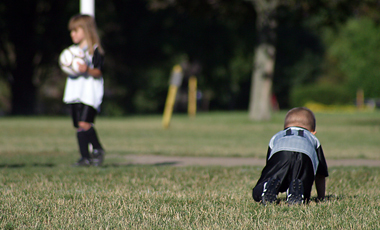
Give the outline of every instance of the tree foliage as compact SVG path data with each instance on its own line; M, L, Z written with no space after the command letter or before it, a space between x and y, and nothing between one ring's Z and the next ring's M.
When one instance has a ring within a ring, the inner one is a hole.
M374 21L367 18L362 18L358 19L351 19L341 26L338 32L332 32L331 30L327 39L331 42L327 53L332 57L330 58L336 58L337 66L342 73L346 76L341 83L347 84L353 95L359 89L363 89L365 93L366 97L379 98L380 96L380 86L378 83L378 79L380 79L380 74L378 70L380 63L380 56L379 52L373 52L380 49L380 41L376 38L380 32L380 27Z
M49 68L52 64L52 60L55 60L64 40L63 32L67 32L66 25L66 21L61 21L70 11L70 4L66 1L51 1L45 0L27 1L29 0L19 1L5 0L0 3L0 25L2 30L0 44L0 76L7 79L10 85L12 97L12 109L11 113L16 115L23 114L32 114L36 112L37 106L37 89L43 82L49 78L50 73Z
M208 109L247 109L250 89L254 47L259 44L262 38L256 30L258 11L255 4L261 1L199 0L138 0L134 1L113 0L109 1L96 1L96 19L106 53L105 74L106 88L103 107L103 114L113 114L161 112L165 102L170 72L175 64L185 63L196 66L199 88L208 97ZM376 23L371 25L360 22L360 26L371 31L357 31L369 39L379 19L379 3L374 0L355 1L349 0L284 1L279 0L275 16L277 22L275 32L275 63L273 75L273 92L277 95L281 108L289 107L289 94L292 88L315 83L320 76L342 82L346 79L351 79L350 85L358 85L364 82L354 82L358 75L375 76L374 64L377 60L374 52L376 45L368 41L361 50L366 53L365 58L371 61L360 66L352 60L356 57L360 60L360 52L351 47L353 41L346 41L345 36L351 36L353 40L358 34L353 35L353 21L349 30L344 22L351 17L361 18L364 14ZM71 44L66 21L80 10L78 1L70 0L55 1L51 0L41 0L21 1L5 0L0 2L0 80L8 82L11 96L12 114L63 113L62 94L65 76L58 70L57 59L60 51ZM328 55L324 55L325 50L320 38L325 32L325 28L330 28L331 37L337 36L337 40L324 40L328 46ZM4 100L4 85L0 94L0 111ZM348 53L344 48L349 48L354 54ZM357 69L348 73L348 67Z
M253 20L247 21L237 19L228 21L216 11L207 11L207 5L204 10L192 11L191 4L188 12L171 6L159 9L142 1L115 1L104 3L102 15L96 16L103 33L103 40L107 53L107 75L120 90L116 90L120 95L111 94L103 105L108 107L112 104L116 107L124 104L128 113L141 112L153 112L162 111L167 93L170 72L173 66L185 62L196 65L200 65L201 70L197 75L200 89L206 96L210 92L209 108L227 109L232 107L237 108L245 108L248 99L238 100L232 100L233 97L242 98L240 92L245 93L240 89L249 78L251 58L252 48L251 40L254 35L253 26ZM243 11L249 12L250 8L244 8ZM200 5L204 1L199 1Z

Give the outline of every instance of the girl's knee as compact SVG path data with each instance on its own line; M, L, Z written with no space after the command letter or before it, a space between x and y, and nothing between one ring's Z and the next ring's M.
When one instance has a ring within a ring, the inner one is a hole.
M87 122L81 121L79 121L78 124L79 128L77 129L81 129L86 131L90 129L92 126L92 124Z

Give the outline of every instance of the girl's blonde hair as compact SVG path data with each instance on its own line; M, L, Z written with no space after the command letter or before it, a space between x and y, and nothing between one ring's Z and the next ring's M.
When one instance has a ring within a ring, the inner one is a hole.
M89 15L77 14L79 15L75 15L69 20L68 27L69 31L76 29L77 27L81 27L83 29L87 43L89 49L88 49L90 54L93 55L94 51L94 49L89 48L94 46L96 43L98 50L100 54L104 54L104 51L101 45L100 39L97 32L97 28L96 23L93 17Z

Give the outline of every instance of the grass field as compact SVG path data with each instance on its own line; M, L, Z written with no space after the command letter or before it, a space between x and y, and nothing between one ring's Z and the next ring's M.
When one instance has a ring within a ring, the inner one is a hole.
M128 154L147 154L193 156L265 157L268 141L273 134L282 128L284 112L276 113L270 122L253 122L248 120L247 114L242 112L226 113L201 113L193 120L184 115L174 115L169 130L162 130L161 116L150 116L115 118L99 117L96 124L99 135L107 151L104 167L76 168L71 166L79 157L73 128L69 117L0 117L0 229L297 229L380 229L378 218L380 211L380 167L331 167L327 185L327 201L319 203L313 200L308 206L287 206L284 202L285 195L281 194L281 204L264 207L252 201L251 190L261 173L261 167L187 166L183 167L145 165L132 165L123 158ZM380 112L373 113L331 114L317 114L317 135L323 146L327 159L380 159L380 144L378 140L380 125ZM313 189L312 197L317 196Z

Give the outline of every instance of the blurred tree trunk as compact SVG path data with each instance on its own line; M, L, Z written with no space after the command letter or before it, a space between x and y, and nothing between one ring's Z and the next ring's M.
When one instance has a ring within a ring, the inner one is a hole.
M31 115L36 113L36 105L38 85L45 79L49 78L50 72L40 70L47 69L57 62L56 55L61 50L62 44L66 43L66 37L69 38L69 34L66 29L68 19L71 14L70 12L66 13L65 10L70 0L53 1L49 0L2 0L0 3L0 27L1 31L0 50L1 57L0 66L0 77L7 77L11 87L11 115Z
M251 0L257 12L256 27L259 41L254 53L254 61L251 85L249 107L249 118L255 120L269 120L271 117L271 106L272 84L274 71L276 50L275 44L276 40L276 34L275 30L277 25L276 16L276 9L278 5L278 0Z
M14 57L10 62L10 75L9 79L11 87L12 99L12 106L11 115L29 115L34 113L36 89L32 81L33 71L34 70L33 63L34 56L36 52L36 46L34 40L35 38L34 33L36 16L35 10L37 5L37 1L25 1L25 0L20 3L19 1L6 1L6 17L9 23L9 31L8 38L12 43L10 53L10 55Z

